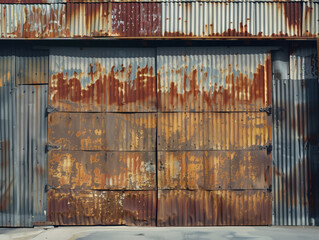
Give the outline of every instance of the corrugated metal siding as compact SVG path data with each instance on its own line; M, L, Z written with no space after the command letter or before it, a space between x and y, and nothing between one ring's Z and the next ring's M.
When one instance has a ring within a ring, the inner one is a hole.
M68 3L67 6L67 19L66 23L67 29L67 37L97 37L108 36L110 31L111 25L111 19L112 15L110 14L111 8L110 4L106 3L94 3L90 4L72 3Z
M149 112L156 111L156 90L155 67L155 49L127 49L109 48L97 49L57 48L50 50L50 104L61 111L79 111L102 112L108 111L112 112Z
M304 48L306 49L299 49L290 54L290 79L277 79L273 80L274 116L274 145L273 158L274 164L273 181L274 191L273 214L273 225L310 225L315 223L314 220L317 206L314 206L317 192L316 180L318 155L318 104L319 100L318 97L317 62L316 49Z
M123 37L170 37L212 38L221 37L283 37L287 38L304 37L314 38L318 33L317 15L318 1L222 1L143 1L133 1L67 0L40 0L18 1L2 1L0 8L0 34L1 38L62 38Z
M0 132L1 152L0 156L1 168L1 183L0 226L32 226L34 221L45 221L46 217L46 196L45 192L46 176L46 159L45 146L47 139L47 125L45 115L47 103L47 86L44 85L40 86L28 85L15 87L15 54L13 50L1 50L0 65L1 63L0 98Z
M265 113L161 113L158 117L158 128L157 147L159 151L176 150L231 150L254 149L258 149L258 146L266 145L271 142L271 121Z
M146 190L156 190L156 163L155 152L114 152L92 151L51 151L49 154L50 163L49 170L49 185L55 189L71 189L122 190L137 190L141 189Z
M176 189L191 190L204 189L209 190L232 189L267 189L271 184L271 174L268 170L271 166L271 158L267 155L266 151L178 151L158 152L158 189Z
M156 222L156 191L102 191L68 190L50 190L48 193L48 221L52 222L56 225L120 225L155 226Z
M0 177L1 181L0 188L0 194L1 198L0 207L0 226L17 226L21 225L20 214L24 215L24 209L17 209L16 196L16 191L21 189L15 179L15 163L14 159L15 135L15 131L13 127L16 119L16 102L14 89L15 83L15 62L14 51L11 49L1 49L0 54L0 144L1 142L0 151L0 156L1 168ZM30 221L27 225L31 225Z
M206 191L200 190L196 191L178 190L160 190L158 194L158 226L201 226L224 225L267 225L271 223L271 193L267 191L246 190L244 191L230 191L226 190L214 191Z
M112 36L161 36L161 3L112 3Z
M59 112L50 114L49 119L48 140L50 144L59 146L60 150L97 150L120 151L155 151L157 118L155 114L149 113L132 113L128 114L104 113L66 113Z
M213 2L195 2L183 3L173 2L171 3L163 3L162 10L162 30L163 36L261 36L301 36L301 3L287 3L239 2L231 2L225 3Z
M308 2L303 2L303 20L302 24L303 36L316 37L318 37L319 33L319 3L317 2L310 2L306 1Z
M40 50L24 49L20 49L16 51L16 81L17 85L20 84L48 84L49 72L49 54L47 50Z
M263 48L256 48L253 50L249 48L174 48L159 48L157 54L157 75L158 103L160 111L256 111L271 104L271 63L269 49Z
M54 38L65 37L65 18L66 10L64 4L28 4L24 5L20 4L0 4L0 14L1 18L0 23L0 32L1 38Z

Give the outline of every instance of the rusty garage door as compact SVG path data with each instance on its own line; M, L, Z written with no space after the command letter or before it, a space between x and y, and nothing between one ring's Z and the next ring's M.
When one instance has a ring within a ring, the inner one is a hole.
M272 202L271 187L271 122L267 107L271 104L271 62L269 50L262 48L189 48L127 49L103 48L55 48L50 50L50 66L48 136L48 187L48 221L58 225L145 225L172 226L185 225L189 226L218 225L271 225Z

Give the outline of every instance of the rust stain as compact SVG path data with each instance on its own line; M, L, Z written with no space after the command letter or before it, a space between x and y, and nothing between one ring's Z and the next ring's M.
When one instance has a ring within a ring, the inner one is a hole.
M286 3L282 3L284 9L284 13L289 29L295 31L295 32L298 31L294 35L300 36L301 24L301 15L302 3L298 2L284 2ZM292 35L291 32L290 35Z
M213 225L217 226L230 225L270 225L272 221L271 193L263 190L255 190L233 191L229 190L209 191L199 190L195 191L179 190L159 190L158 209L158 226L209 226Z
M121 192L117 191L68 190L64 189L58 190L52 189L48 192L47 199L48 197L47 210L47 221L54 223L54 225L133 225L154 226L155 224L156 210L156 191L125 191Z
M168 90L164 92L162 91L161 72L158 73L158 108L163 111L167 110L171 110L175 108L179 110L185 109L190 110L190 106L195 104L199 105L199 103L204 102L207 110L227 109L231 106L231 109L250 109L257 105L258 109L263 106L267 106L271 104L271 61L269 56L263 65L258 65L251 80L248 75L241 73L235 77L230 64L228 66L228 70L229 74L226 77L225 82L227 87L219 86L215 83L212 91L207 92L204 88L200 89L198 78L198 70L194 69L188 74L185 72L182 77L183 79L183 93L178 93L178 88L175 82L171 82ZM207 73L204 73L203 83L208 81ZM177 75L181 75L182 68L176 71ZM189 80L190 84L190 88L188 90L186 82Z
M156 107L156 87L155 74L152 66L137 67L136 76L131 76L132 68L131 64L127 68L122 65L120 70L116 70L114 65L109 72L105 73L100 63L95 62L96 69L94 72L92 63L90 66L90 71L86 74L91 78L91 82L87 87L82 87L81 82L81 73L74 72L74 76L71 78L66 74L62 73L58 73L51 76L51 83L50 87L51 99L53 105L56 106L62 105L64 109L71 110L71 108L74 110L76 106L83 108L104 110L109 109L115 109L122 110L128 107L127 105L131 103L136 104L136 108L142 107L144 102L149 102L150 107ZM125 76L125 81L119 80ZM94 109L90 108L93 104Z

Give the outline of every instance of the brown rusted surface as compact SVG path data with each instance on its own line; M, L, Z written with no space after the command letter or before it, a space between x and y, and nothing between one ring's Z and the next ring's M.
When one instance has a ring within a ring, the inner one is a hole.
M265 145L271 142L272 131L271 124L271 119L269 119L265 113L209 113L159 113L158 120L158 124L157 147L159 151L174 150L232 150L255 149L260 145Z
M48 156L49 164L48 184L56 189L83 189L88 190L92 189L103 190L156 190L156 165L155 152L114 152L92 151L50 151Z
M137 111L154 111L156 108L156 81L153 66L146 65L141 67L136 62L132 67L131 63L128 67L121 66L119 70L117 66L112 66L109 71L105 70L105 66L98 62L90 63L90 68L88 72L73 72L71 76L64 72L56 73L50 76L50 97L52 106L56 107L63 111L128 111L132 112ZM84 77L90 78L90 83L85 87L80 79ZM132 76L133 71L136 75Z
M301 13L302 7L302 2L284 2L286 3L282 3L282 4L284 8L284 13L288 26L289 30L295 32L293 33L297 33L297 36L300 36L301 30L301 17L302 11ZM291 35L293 34L288 34Z
M158 96L158 107L160 111L216 111L220 110L235 111L249 110L256 111L271 104L271 64L270 55L261 50L263 60L255 66L249 64L250 58L239 54L238 61L248 61L247 65L243 66L239 66L235 61L231 63L223 65L220 61L228 61L223 59L219 59L217 53L204 53L200 49L198 54L194 49L194 56L186 55L182 61L179 56L174 53L168 57L164 55L159 57L158 64L157 82ZM175 65L168 60L174 61L178 61ZM196 60L195 55L200 59ZM226 52L225 57L229 57ZM218 63L213 62L218 61Z
M0 199L0 212L10 212L9 209L13 201L13 195L12 197L14 180L11 175L10 177L9 175L10 165L10 159L9 155L10 149L10 142L8 141L1 141L0 144L1 152L0 150L1 156L0 155L1 163L1 175L0 182L1 186Z
M271 201L272 203L271 193L263 190L256 190L234 191L226 190L208 191L200 190L196 191L178 190L160 190L158 194L158 226L197 226L220 225L271 225L272 221L271 216L272 212Z
M110 33L111 19L112 17L110 13L111 7L109 3L67 3L66 7L67 7L66 27L67 37L81 38L82 37L107 37Z
M51 189L48 193L48 210L47 221L52 222L56 225L133 225L154 226L155 224L156 210L156 191L105 191L83 190L57 190Z
M65 23L66 9L64 4L50 5L32 5L28 4L24 5L16 4L11 5L1 5L2 16L1 23L2 29L1 38L57 38L66 36L65 27Z
M176 152L158 152L158 189L187 189L191 190L202 189L208 190L227 189L267 189L271 184L271 158L267 155L266 151L180 151Z
M112 36L161 36L161 3L112 3Z
M143 114L135 113L127 114L105 113L104 114L100 113L93 114L89 113L62 113L61 112L49 114L48 140L50 144L59 146L61 150L103 150L126 151L155 151L156 131L156 126L157 122L156 115L151 113Z

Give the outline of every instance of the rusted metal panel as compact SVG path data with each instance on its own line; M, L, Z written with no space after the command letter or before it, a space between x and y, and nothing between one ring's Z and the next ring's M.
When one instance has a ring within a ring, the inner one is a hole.
M65 37L65 20L66 10L64 4L0 4L0 14L1 18L0 23L0 34L1 38L54 38Z
M200 190L196 191L180 190L159 190L158 195L158 226L200 226L223 225L269 225L272 223L271 216L271 193L264 190L256 190L234 191L226 190L208 191Z
M286 59L290 64L290 79L279 78L273 81L274 115L274 129L273 176L274 195L273 208L273 221L275 225L314 225L318 218L317 206L316 202L318 162L318 137L319 133L318 120L318 108L319 96L317 59L316 48L304 48L302 49L297 49L290 53L290 59Z
M157 58L157 75L158 103L160 111L256 111L271 104L271 62L269 49L265 48L226 48L159 48Z
M302 31L303 36L308 37L318 37L319 35L319 2L311 1L305 1L303 3L302 28L303 33Z
M155 49L129 49L107 48L103 49L99 48L87 49L63 48L50 49L50 90L49 96L51 105L61 111L84 111L103 112L107 111L120 112L149 112L156 111L156 90L155 67Z
M156 190L156 165L155 152L120 152L88 151L50 151L48 158L49 160L49 165L48 184L55 189L77 189L88 190L92 189L103 190Z
M110 14L111 8L110 4L106 3L67 3L67 8L66 27L67 37L75 38L96 37L103 37L108 36L110 31L111 25L111 21L112 15Z
M125 36L129 37L134 36L148 36L148 37L161 35L161 3L112 3L112 36Z
M159 151L174 150L232 150L255 149L261 146L271 143L272 130L271 125L271 119L264 113L159 113L158 118L158 126L157 147Z
M156 133L156 129L157 119L155 114L147 113L142 114L140 113L122 114L110 113L63 113L57 112L49 115L49 119L48 140L51 145L56 145L62 150L102 150L125 151L155 151Z
M49 75L49 51L45 50L20 49L16 51L16 61L15 65L16 69L16 84L43 84L48 83Z
M156 191L110 191L78 190L55 190L53 189L48 192L48 216L47 221L52 222L56 225L130 225L153 226L155 225L156 213Z
M266 151L180 151L176 152L158 152L158 189L177 189L192 190L203 189L207 190L230 189L268 189L271 184L271 158L267 155Z
M197 2L168 2L162 4L162 30L163 36L179 37L180 36L198 37L219 36L243 36L250 37L254 36L265 37L292 37L301 36L301 2L288 2L284 3L276 2Z

